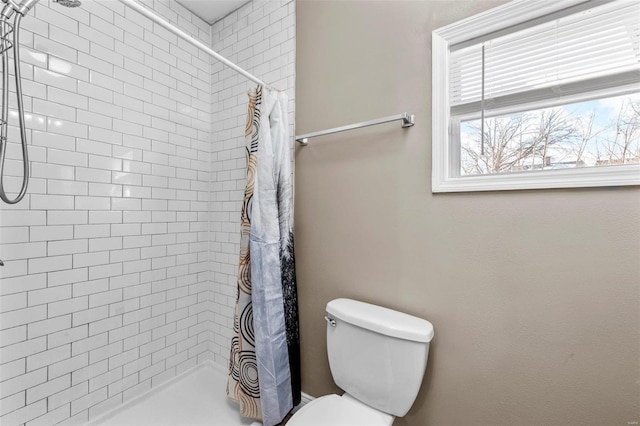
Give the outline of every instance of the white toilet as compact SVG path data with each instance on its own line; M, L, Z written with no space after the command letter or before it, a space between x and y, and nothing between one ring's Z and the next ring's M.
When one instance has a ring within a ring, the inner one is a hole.
M429 345L434 335L433 325L426 320L378 306L344 298L333 300L327 304L327 348L330 367L334 382L346 392L341 396L333 394L314 399L293 415L286 426L346 426L351 425L374 426L390 426L395 418L404 416L412 406L422 382L428 358Z

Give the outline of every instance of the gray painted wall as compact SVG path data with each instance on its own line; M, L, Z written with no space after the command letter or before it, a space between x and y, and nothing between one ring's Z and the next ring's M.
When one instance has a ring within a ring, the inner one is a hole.
M431 320L436 330L425 380L412 410L397 425L622 424L640 420L639 354L640 342L640 191L636 188L613 188L448 194L431 194L431 30L503 3L497 1L297 1L297 39L296 134L300 134L407 111L416 114L416 127L406 130L394 124L324 137L296 150L296 229L304 391L315 396L338 391L331 378L326 356L324 308L329 299L349 297L393 308Z

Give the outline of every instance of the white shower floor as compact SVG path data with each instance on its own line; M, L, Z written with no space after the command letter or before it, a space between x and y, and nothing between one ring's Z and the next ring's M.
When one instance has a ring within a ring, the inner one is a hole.
M144 397L116 414L97 421L94 425L107 426L194 426L199 425L220 426L261 425L255 421L243 418L239 415L238 406L229 399L225 393L227 376L219 370L208 366L195 369L190 373L156 392Z

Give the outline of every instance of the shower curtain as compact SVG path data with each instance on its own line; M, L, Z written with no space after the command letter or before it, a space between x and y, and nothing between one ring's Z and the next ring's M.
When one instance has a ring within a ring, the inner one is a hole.
M287 95L259 86L255 92L249 94L249 111L245 133L248 154L247 181L241 214L241 239L237 294L231 347L227 394L239 403L242 416L261 420L265 426L272 426L280 423L289 411L300 402L300 365L297 297L293 241L293 203L290 144L287 119Z

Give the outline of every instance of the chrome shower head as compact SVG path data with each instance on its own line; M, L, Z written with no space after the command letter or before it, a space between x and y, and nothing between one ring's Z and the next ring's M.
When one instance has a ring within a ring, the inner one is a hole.
M73 8L78 7L81 5L81 1L79 0L53 0L57 3L63 6Z

